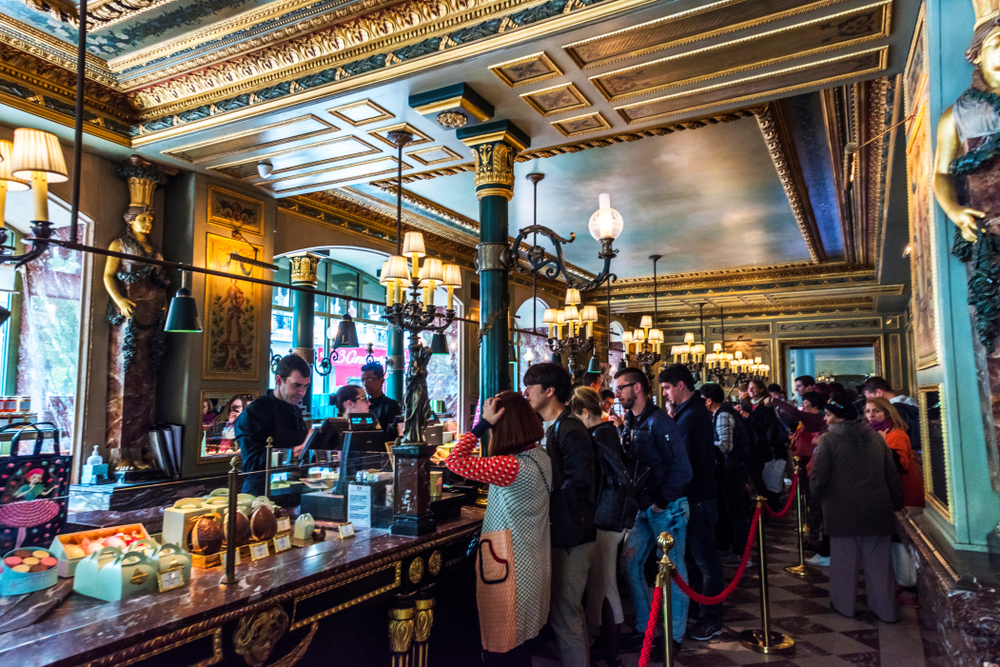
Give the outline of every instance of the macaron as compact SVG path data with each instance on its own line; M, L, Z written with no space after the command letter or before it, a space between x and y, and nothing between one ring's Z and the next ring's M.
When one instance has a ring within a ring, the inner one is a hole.
M32 552L31 556L39 559L44 558L50 555L48 551L41 550L37 550Z
M54 557L50 556L45 557L40 559L40 564L48 567L52 567L58 564L58 559Z
M41 572L46 571L50 569L50 567L39 563L30 567L29 571L34 573L35 572Z
M31 551L22 549L20 550L16 550L14 553L15 556L22 558L30 557L32 555Z
M22 558L15 556L11 556L4 559L4 563L6 566L13 567L18 565L22 563Z
M27 557L22 560L23 564L31 566L32 565L36 565L40 563L40 559L35 557Z
M22 563L13 567L12 570L19 573L26 573L30 571L31 567Z

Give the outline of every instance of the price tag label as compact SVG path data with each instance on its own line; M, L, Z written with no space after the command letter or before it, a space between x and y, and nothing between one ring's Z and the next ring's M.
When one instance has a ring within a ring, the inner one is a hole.
M350 522L338 524L339 532L339 539L345 539L352 538L355 536L354 525Z
M158 574L158 585L160 593L183 587L185 583L183 577L182 569L178 568L162 572Z
M227 551L222 551L220 555L221 559L221 565L224 569L226 565L227 555ZM241 558L239 548L235 552L235 563L237 566L241 564Z
M287 550L291 550L291 544L289 535L283 535L281 536L277 536L273 538L273 541L276 553L280 553Z
M269 550L266 542L261 542L250 545L250 552L252 561L256 561L265 558L269 556Z
M279 517L277 520L277 529L278 533L289 532L291 529L291 525L289 517Z

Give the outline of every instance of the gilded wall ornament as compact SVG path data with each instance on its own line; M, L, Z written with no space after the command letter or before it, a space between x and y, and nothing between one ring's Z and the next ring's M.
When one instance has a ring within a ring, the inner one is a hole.
M472 148L475 164L475 185L477 189L477 196L483 197L487 194L502 194L509 199L512 194L514 180L513 167L515 151L511 146L502 142L482 144ZM484 193L481 187L488 191Z
M253 615L242 617L233 638L233 647L235 652L243 657L249 667L259 667L266 662L277 643L289 628L289 617L281 606L275 606Z
M290 271L292 284L307 284L315 287L318 281L318 267L320 262L323 258L312 253L299 254L289 257L290 265Z
M422 557L416 556L411 563L408 569L408 575L409 581L413 584L419 583L423 577L424 571L424 562Z
M467 125L468 119L464 113L456 111L446 111L437 115L436 119L439 125L451 129L456 129Z
M432 576L437 576L441 572L443 564L443 558L441 550L435 550L430 556L428 560L428 570Z

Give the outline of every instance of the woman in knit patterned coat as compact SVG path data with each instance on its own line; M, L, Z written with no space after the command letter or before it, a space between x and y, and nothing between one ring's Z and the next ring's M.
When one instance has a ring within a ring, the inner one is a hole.
M488 399L483 407L481 419L471 434L465 434L444 463L450 470L469 479L490 484L488 502L482 529L482 537L476 557L477 599L486 665L531 665L531 654L526 642L535 637L547 620L551 583L549 508L552 474L549 456L537 445L544 436L540 420L523 397L514 391L505 391L495 398ZM488 458L481 458L471 453L479 438L487 429L492 430Z

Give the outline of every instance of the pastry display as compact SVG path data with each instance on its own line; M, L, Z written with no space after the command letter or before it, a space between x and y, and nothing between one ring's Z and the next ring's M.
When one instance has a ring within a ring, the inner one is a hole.
M221 551L224 540L221 516L215 514L200 516L193 523L189 538L190 552L201 555L211 555Z
M59 577L72 577L79 562L86 557L107 547L112 547L123 551L135 544L147 540L153 547L157 546L155 542L149 541L149 535L143 524L130 524L57 535L50 548L53 556L59 559Z
M277 533L277 519L271 509L267 505L259 504L253 510L250 519L250 526L252 537L257 542L269 540L273 538Z

